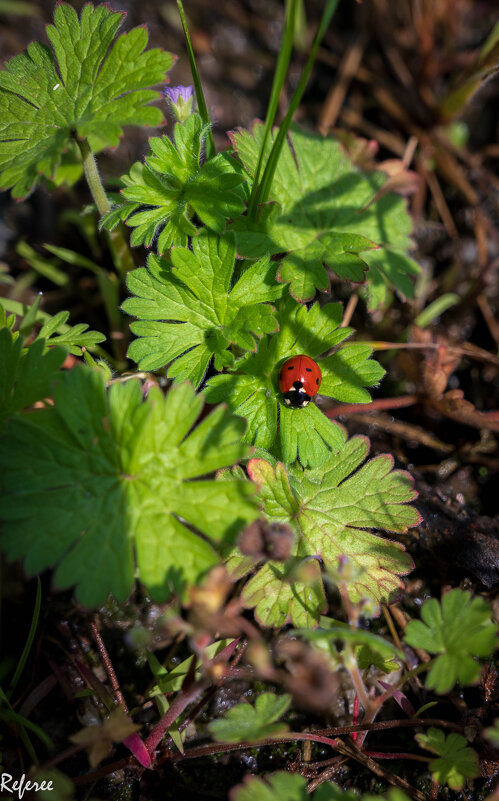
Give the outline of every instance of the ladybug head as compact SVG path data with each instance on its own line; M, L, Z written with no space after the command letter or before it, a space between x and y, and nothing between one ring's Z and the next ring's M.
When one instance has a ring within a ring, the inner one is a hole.
M298 386L283 394L283 400L285 405L292 408L303 408L309 403L311 399L299 381L294 383L299 385Z

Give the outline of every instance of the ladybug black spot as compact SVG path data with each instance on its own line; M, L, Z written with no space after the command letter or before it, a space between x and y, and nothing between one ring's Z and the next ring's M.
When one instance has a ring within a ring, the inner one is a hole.
M289 365L287 369L290 370L294 370L294 365L291 365L290 367Z
M320 381L318 377L316 380L316 384L319 385Z
M312 369L308 367L305 368L307 372L312 372Z

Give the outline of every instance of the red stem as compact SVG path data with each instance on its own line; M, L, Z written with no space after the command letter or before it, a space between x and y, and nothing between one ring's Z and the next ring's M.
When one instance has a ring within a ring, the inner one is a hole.
M431 758L413 754L400 752L398 753L379 752L362 750L362 753L367 756L378 759L405 759L424 762L427 763L431 761Z
M324 412L329 419L334 419L340 416L360 412L373 412L383 410L387 410L411 406L420 401L419 395L413 394L392 398L377 399L369 403L349 404L344 404L330 408Z
M91 622L90 626L107 674L111 683L117 702L123 709L126 714L128 714L128 708L120 688L120 686L110 658L103 640L97 627L96 622ZM95 616L95 621L97 621L99 617Z
M353 709L353 725L356 725L358 723L359 715L359 700L357 692L355 695ZM357 739L359 732L356 731L352 733L352 738L355 742Z

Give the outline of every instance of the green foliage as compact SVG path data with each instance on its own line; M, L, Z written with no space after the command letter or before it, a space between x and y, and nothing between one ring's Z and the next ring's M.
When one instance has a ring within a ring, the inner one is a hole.
M271 561L260 567L244 588L241 598L247 607L256 607L256 616L263 625L280 627L290 620L298 627L310 627L316 624L325 605L320 566L337 582L340 565L348 594L355 604L367 598L375 602L388 601L402 586L400 575L409 572L413 563L401 544L385 539L366 530L373 528L402 533L419 522L419 513L407 503L415 497L410 476L403 471L393 470L393 458L387 455L376 457L360 467L368 452L368 440L362 437L352 437L338 454L332 456L319 468L304 471L297 467L287 471L281 463L274 468L264 459L252 459L248 465L250 477L257 484L261 506L268 520L290 524L297 535L291 558L285 564ZM228 565L235 576L242 576L255 565L254 560L233 558Z
M430 599L423 605L421 613L422 621L411 621L406 628L405 640L411 646L423 649L432 654L439 654L429 671L426 680L426 686L440 693L445 693L452 689L458 680L463 685L475 683L479 678L481 667L476 658L490 656L497 644L497 627L492 623L490 606L481 598L471 598L470 592L454 589L443 596L440 603L435 599Z
M309 797L306 792L307 782L302 776L282 771L263 778L252 776L247 777L243 784L232 789L230 796L230 801L307 801ZM315 794L311 797L315 799Z
M151 151L144 163L136 162L128 174L122 177L124 188L121 192L126 201L114 209L104 219L102 224L107 229L113 229L121 219L134 229L131 236L131 244L150 246L157 235L157 253L162 254L172 245L186 245L189 237L195 235L197 230L192 218L195 213L205 226L221 234L226 225L227 219L239 216L245 207L240 186L246 178L235 159L226 153L221 153L201 165L203 145L210 126L204 125L199 114L191 114L184 123L176 123L174 131L175 144L166 136L149 139Z
M75 788L70 778L56 768L38 771L31 779L37 782L41 785L45 781L45 788L51 785L51 790L45 789L41 789L36 792L39 801L73 801ZM95 801L91 797L90 801Z
M14 337L8 327L0 328L0 432L4 427L6 422L9 418L38 401L48 397L52 390L52 384L66 356L65 348L54 348L45 353L45 340L39 338L23 351L23 338L19 336Z
M230 408L247 419L248 427L245 438L247 442L260 448L271 449L274 445L278 431L278 408L280 417L279 446L273 450L283 462L290 464L299 459L302 466L317 466L344 445L344 431L329 419L312 403L301 409L288 408L282 403L278 385L278 373L283 362L294 355L305 353L317 361L322 372L320 394L348 402L370 402L370 395L364 387L376 385L385 373L380 365L370 358L372 350L368 345L356 344L344 346L331 355L319 357L351 335L353 329L341 327L342 309L339 303L330 303L321 308L317 302L308 310L288 296L277 305L278 334L262 338L257 354L248 354L235 364L237 372L216 376L207 381L206 398L209 403L227 402Z
M43 321L43 325L36 336L36 340L44 339L44 351L53 346L63 346L73 355L82 356L82 348L91 349L106 339L105 335L95 331L86 330L90 327L83 323L72 326L68 325L69 311L61 311L52 316L39 311L40 295L31 307L23 306L16 302L8 301L4 298L0 298L0 328L13 329L16 323L16 316L20 316L19 329L12 334L15 340L21 331L24 336L32 336L37 323ZM8 303L15 308L14 314L7 316L4 305Z
M499 747L499 718L494 721L493 726L486 729L484 733L488 740L493 743L497 747Z
M54 406L12 421L0 445L0 472L2 484L1 515L4 521L3 546L10 560L23 557L28 575L56 565L55 586L64 588L76 584L79 601L88 606L102 603L110 592L119 600L125 600L133 585L135 550L140 578L154 599L162 600L199 580L203 573L217 561L216 550L187 526L193 527L214 542L230 542L241 527L256 516L249 482L201 479L218 468L232 464L244 455L245 447L240 443L245 421L232 416L220 406L191 431L201 411L203 400L187 383L174 388L165 399L157 387L143 400L140 384L135 380L115 383L107 393L101 372L81 367L64 374L54 387Z
M369 645L363 645L357 650L356 657L357 663L360 670L366 670L372 666L387 674L396 671L400 669L400 663L395 659L393 655L384 655Z
M95 331L86 330L90 327L83 323L72 326L67 326L66 322L69 317L69 311L61 311L45 322L38 335L39 338L44 338L48 346L61 345L67 348L72 355L78 356L82 356L82 348L90 349L106 339L105 335Z
M5 70L0 71L0 188L13 188L13 197L23 197L31 191L42 175L50 179L55 173L64 151L73 137L87 138L93 151L118 144L124 125L160 125L163 118L159 109L147 105L160 95L147 88L164 81L165 72L174 64L172 55L156 49L144 52L148 38L146 29L142 26L121 35L112 43L124 16L105 5L94 7L89 3L83 7L80 20L71 5L57 3L54 15L54 24L46 28L53 50L36 42L30 44L25 53L14 57L7 62Z
M275 204L262 207L258 221L245 217L238 218L231 227L236 233L238 253L246 258L258 258L267 253L286 253L279 267L279 280L289 284L292 295L301 301L313 298L317 289L324 291L329 289L329 278L325 265L339 277L354 282L367 281L370 297L369 304L372 309L385 301L387 285L406 297L413 297L412 278L420 269L406 254L411 245L410 234L412 225L404 200L391 192L383 194L382 188L388 178L379 172L364 173L352 164L342 147L335 139L322 137L292 126L289 142L282 149L272 185L270 198ZM257 123L251 132L240 130L233 137L233 144L245 168L254 175L263 134L263 126Z
M222 238L204 229L192 241L192 251L183 247L174 248L171 255L172 265L151 253L148 262L148 269L140 268L128 274L128 287L136 295L123 303L123 310L141 319L131 325L132 331L140 337L131 343L128 355L140 364L141 369L156 369L170 363L168 375L179 380L189 379L196 387L200 384L211 359L215 357L215 368L219 370L234 363L234 356L228 349L231 343L242 349L255 350L255 339L278 328L273 307L267 303L282 295L282 288L275 281L275 266L265 259L251 266L231 288L236 252L233 234Z
M315 801L375 801L410 801L402 790L392 788L385 796L368 794L360 796L356 792L342 790L336 785L326 781L310 795L307 792L307 780L300 775L282 771L268 776L263 779L252 776L247 777L242 785L234 787L230 795L230 801L307 801L311 799Z
M473 778L479 775L477 755L474 750L468 747L466 739L461 735L453 733L446 736L442 730L431 727L426 734L417 734L415 738L421 747L438 755L438 758L430 761L430 770L434 781L440 784L446 784L453 789L458 790L464 786L466 778Z
M257 697L254 707L247 703L241 703L229 709L223 720L216 720L209 724L209 729L217 741L224 742L250 742L268 738L287 731L287 724L276 722L284 714L290 705L291 699L289 695L276 696L272 693L262 693Z

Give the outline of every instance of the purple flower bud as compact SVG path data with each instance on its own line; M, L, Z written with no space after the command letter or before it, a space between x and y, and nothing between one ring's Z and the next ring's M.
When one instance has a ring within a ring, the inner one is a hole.
M177 103L180 96L185 103L192 97L193 93L193 85L185 86L179 85L174 87L164 86L163 91L165 97L175 104Z
M191 113L192 109L194 89L192 85L186 86L179 85L174 87L164 86L163 93L168 102L171 109L174 115L179 122L184 122Z

